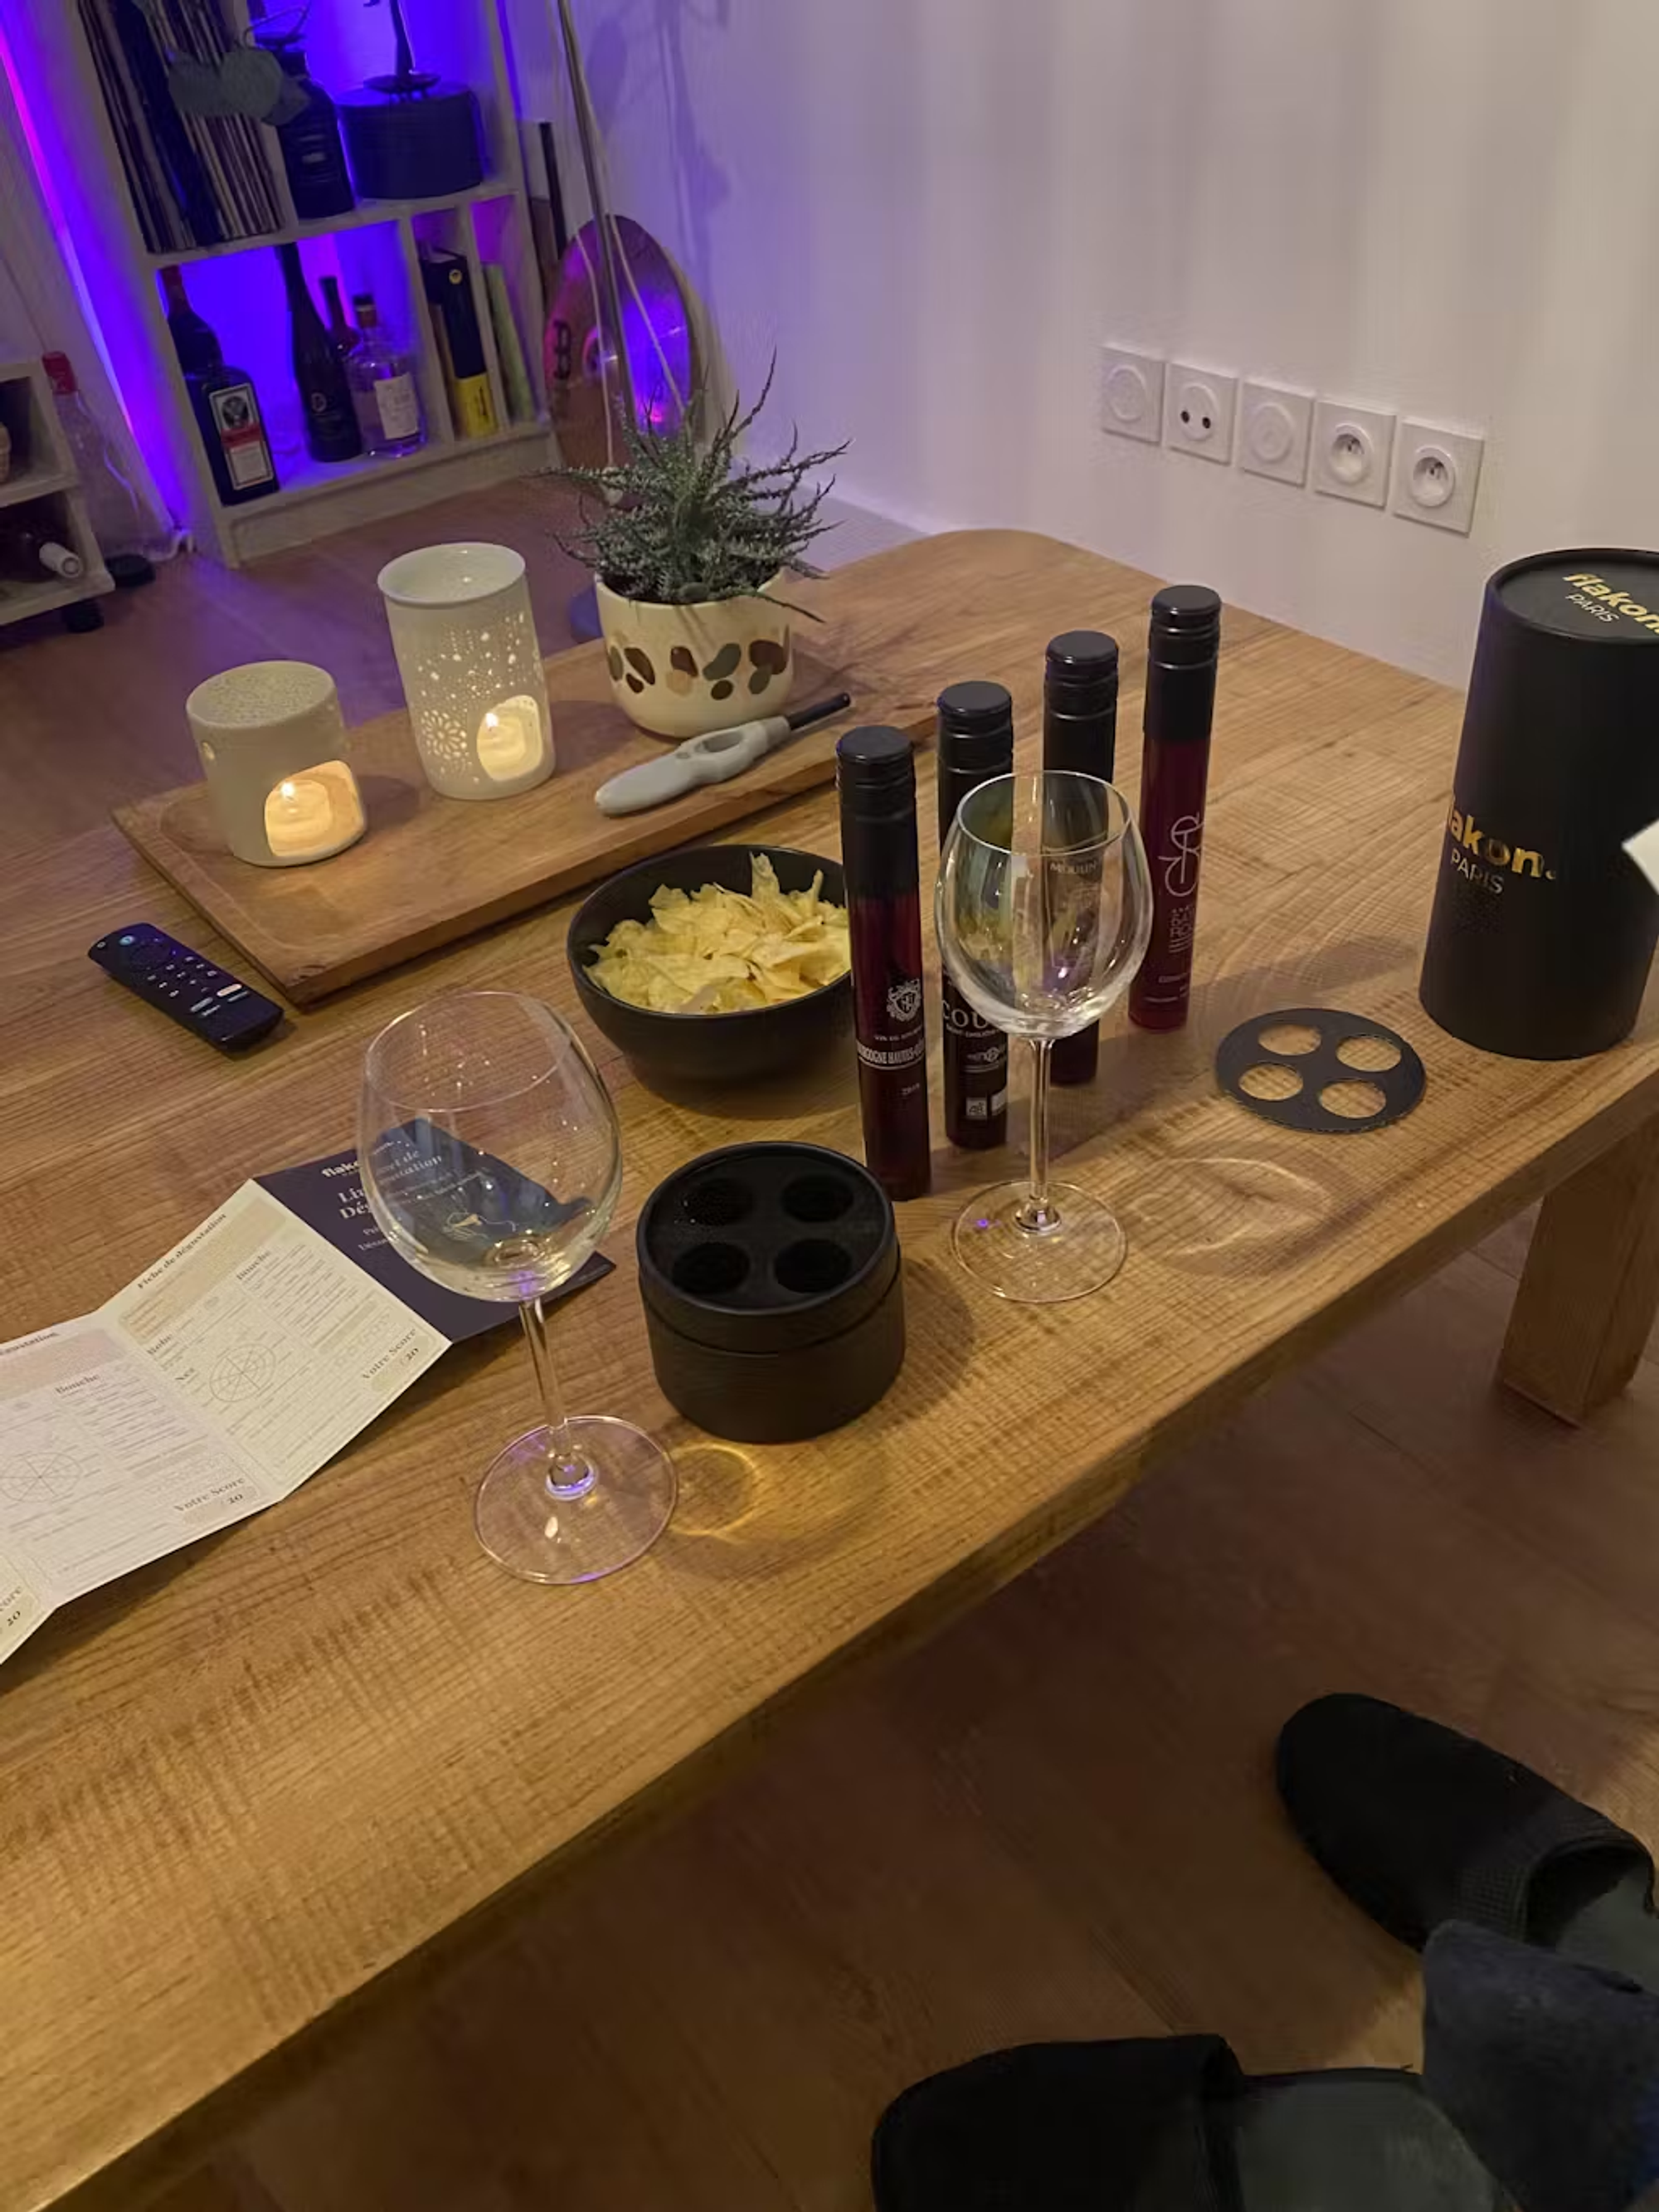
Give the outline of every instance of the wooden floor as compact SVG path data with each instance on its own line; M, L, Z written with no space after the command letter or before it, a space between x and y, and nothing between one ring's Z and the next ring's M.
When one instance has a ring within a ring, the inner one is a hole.
M604 1863L402 2016L378 2025L165 2201L169 2212L861 2212L868 2129L885 2099L920 2073L1012 2039L1217 2029L1255 2067L1410 2062L1419 2047L1414 1962L1352 1912L1299 1853L1278 1814L1269 1772L1274 1729L1303 1698L1340 1686L1389 1696L1485 1733L1659 1838L1659 1345L1629 1395L1589 1430L1574 1433L1490 1386L1525 1231L1516 1224L1144 1483L1114 1516L915 1656L779 1735L764 1759L671 1831ZM532 556L544 646L574 579L540 539L545 494L516 488L232 575L198 567L118 607L100 638L56 636L0 653L0 836L10 848L90 824L112 801L190 772L179 702L202 674L255 653L304 653L336 668L353 719L396 702L372 577L389 551L435 535L506 535ZM1023 1449L1018 1402L1009 1404L1006 1453ZM580 1699L584 1683L549 1680L550 1698Z

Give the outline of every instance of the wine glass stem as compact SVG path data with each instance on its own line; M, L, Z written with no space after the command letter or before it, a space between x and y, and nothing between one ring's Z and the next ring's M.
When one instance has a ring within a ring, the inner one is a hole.
M1056 1228L1060 1218L1049 1194L1049 1107L1051 1042L1046 1039L1032 1039L1033 1072L1030 1115L1030 1170L1028 1194L1015 1217L1020 1227L1037 1234Z
M549 1340L547 1318L543 1300L538 1299L521 1305L520 1316L542 1396L547 1441L547 1487L550 1496L562 1499L579 1498L591 1490L596 1479L594 1470L575 1447L570 1435L561 1389Z

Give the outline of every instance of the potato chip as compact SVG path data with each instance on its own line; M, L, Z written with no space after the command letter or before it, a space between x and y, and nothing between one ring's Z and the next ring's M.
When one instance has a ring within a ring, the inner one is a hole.
M692 894L663 885L652 895L650 921L620 921L598 949L588 972L592 981L619 1000L659 1012L712 1013L750 1010L795 1000L839 979L851 967L848 923L844 909L823 898L821 870L806 890L784 892L769 859L751 854L751 886L747 895L710 883Z

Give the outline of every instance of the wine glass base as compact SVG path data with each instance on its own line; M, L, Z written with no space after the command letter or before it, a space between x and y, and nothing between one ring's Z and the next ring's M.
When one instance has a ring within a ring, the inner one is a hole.
M580 1584L612 1573L640 1559L667 1527L677 1498L677 1477L671 1456L647 1433L612 1417L573 1417L567 1425L572 1444L595 1472L593 1486L578 1498L555 1498L547 1486L547 1429L540 1426L515 1439L492 1462L476 1495L473 1522L481 1546L501 1567L525 1579L549 1584Z
M1019 1217L1030 1194L1025 1182L1006 1182L981 1192L957 1218L952 1243L962 1266L997 1296L1016 1303L1064 1303L1086 1296L1112 1280L1122 1266L1127 1249L1126 1235L1115 1217L1103 1204L1073 1185L1053 1186L1049 1197L1058 1218L1040 1231L1023 1225Z

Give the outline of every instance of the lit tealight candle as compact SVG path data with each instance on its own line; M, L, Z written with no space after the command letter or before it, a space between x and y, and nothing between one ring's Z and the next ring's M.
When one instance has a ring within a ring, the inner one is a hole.
M320 859L337 851L362 832L362 822L360 809L349 805L337 808L327 782L319 775L282 780L267 799L265 811L266 836L273 857L283 860Z
M477 748L479 764L492 781L505 781L521 776L539 764L543 749L543 737L538 702L522 695L498 703L484 714L480 723Z

